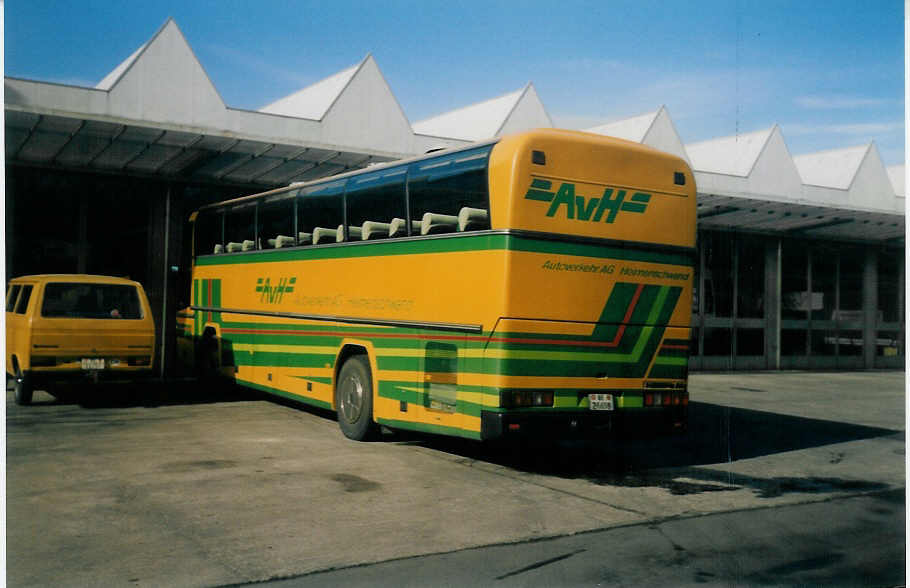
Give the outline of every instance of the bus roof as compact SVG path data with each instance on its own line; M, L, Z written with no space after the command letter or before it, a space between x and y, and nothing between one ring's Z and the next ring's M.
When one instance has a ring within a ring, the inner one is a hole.
M485 141L481 141L467 145L446 149L436 150L423 154L407 158L375 164L371 166L313 180L301 182L295 182L285 186L266 191L239 197L202 206L190 215L190 222L194 221L199 211L231 205L239 204L266 196L288 192L314 185L335 181L362 174L409 164L418 161L428 159L442 155L460 152L497 143L501 139L497 138Z

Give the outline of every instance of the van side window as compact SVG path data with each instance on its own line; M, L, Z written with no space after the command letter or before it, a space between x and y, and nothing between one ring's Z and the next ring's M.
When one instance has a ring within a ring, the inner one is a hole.
M25 285L23 288L18 301L15 312L18 314L25 314L27 309L30 297L33 287L32 285Z
M6 311L11 313L14 309L19 293L21 289L21 285L15 284L10 286L7 297L6 306Z

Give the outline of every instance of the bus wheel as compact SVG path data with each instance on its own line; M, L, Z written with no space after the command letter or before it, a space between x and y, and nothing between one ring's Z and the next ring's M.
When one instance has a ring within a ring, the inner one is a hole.
M339 425L344 435L351 439L359 441L368 440L377 430L372 418L372 380L369 365L365 355L355 355L347 359L341 368L336 385L335 396L335 402Z
M205 329L201 339L197 344L196 357L196 370L198 379L205 382L213 380L219 374L218 365L218 342L213 329L209 327Z
M31 403L33 394L33 389L31 380L27 373L23 373L17 366L16 370L15 383L15 403L21 405L28 405Z

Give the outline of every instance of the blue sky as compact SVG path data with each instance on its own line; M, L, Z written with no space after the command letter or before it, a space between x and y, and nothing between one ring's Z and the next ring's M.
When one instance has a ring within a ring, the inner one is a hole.
M886 165L904 163L904 14L901 0L847 1L608 1L387 1L277 2L273 1L151 2L12 0L5 2L5 63L7 76L92 86L148 39L170 17L174 18L228 106L254 109L357 63L371 52L411 122L516 90L531 80L557 127L582 128L651 111L666 105L685 143L762 129L778 122L793 155L876 141Z

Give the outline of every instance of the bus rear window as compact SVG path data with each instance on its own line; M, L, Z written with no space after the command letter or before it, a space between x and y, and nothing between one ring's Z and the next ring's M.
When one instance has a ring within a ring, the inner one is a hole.
M124 319L143 319L138 293L135 287L130 285L73 283L50 283L46 285L41 313L43 317L56 318Z

